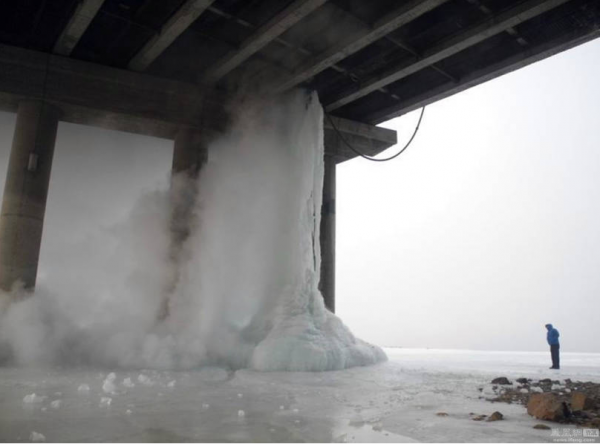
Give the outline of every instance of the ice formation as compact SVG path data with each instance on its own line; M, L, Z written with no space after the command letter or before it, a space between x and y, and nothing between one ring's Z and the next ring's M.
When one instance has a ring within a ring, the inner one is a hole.
M138 368L187 369L206 366L274 371L326 371L371 364L387 359L383 351L354 337L340 319L326 309L318 289L320 266L319 232L323 178L323 113L316 94L296 92L277 100L243 104L229 132L210 144L209 159L199 178L173 177L171 190L149 193L136 204L128 221L73 251L65 251L64 277L56 269L48 288L40 284L37 296L9 306L0 325L0 336L9 342L17 362L70 362ZM182 221L172 220L172 208L184 200L192 207L188 234L174 262L171 252L171 228ZM157 321L166 293L169 301L169 315L162 323ZM102 384L107 395L116 391L113 373ZM141 373L137 379L141 385L152 385L154 381ZM78 263L85 257L87 268Z

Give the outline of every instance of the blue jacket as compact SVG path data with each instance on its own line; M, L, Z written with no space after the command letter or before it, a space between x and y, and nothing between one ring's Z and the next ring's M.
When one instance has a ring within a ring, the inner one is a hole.
M547 324L546 327L548 331L547 334L547 341L549 345L559 345L559 334L558 330L553 327L552 324Z

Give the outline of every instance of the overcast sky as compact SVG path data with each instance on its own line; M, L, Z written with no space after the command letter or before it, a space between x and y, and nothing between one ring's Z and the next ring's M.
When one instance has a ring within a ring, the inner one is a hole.
M421 130L411 148L396 160L383 164L356 159L338 166L337 227L337 310L342 319L363 339L387 346L508 350L546 350L544 323L553 322L561 332L563 351L600 351L600 138L600 41L595 41L454 96L427 108ZM165 182L171 163L172 145L170 141L62 123L59 128L40 263L41 280L51 267L52 259L63 243L107 227L125 217L138 195ZM15 119L14 113L0 113L0 179L5 177ZM407 140L418 115L414 113L384 125L399 130L399 141Z

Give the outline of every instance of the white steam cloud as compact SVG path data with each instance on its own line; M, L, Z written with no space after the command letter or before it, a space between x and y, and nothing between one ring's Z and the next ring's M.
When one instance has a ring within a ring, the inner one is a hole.
M52 279L39 285L35 295L7 305L7 295L0 295L0 351L0 356L20 364L78 364L146 368L186 369L209 365L265 370L324 371L371 364L387 359L382 350L355 338L337 317L326 310L318 286L320 265L319 228L323 175L323 144L322 111L316 95L297 92L274 103L248 106L228 133L210 145L208 162L197 180L184 176L172 178L171 190L160 190L140 198L127 221L78 245L66 246L52 267ZM172 220L173 208L182 203L177 200L188 199L193 204L190 230L174 257L171 231L182 221ZM168 317L158 321L167 294L169 298ZM86 263L86 267L71 267L74 259Z

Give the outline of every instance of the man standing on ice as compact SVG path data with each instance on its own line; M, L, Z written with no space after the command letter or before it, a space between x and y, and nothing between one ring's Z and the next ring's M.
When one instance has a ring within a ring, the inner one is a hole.
M559 352L559 347L560 349L559 340L559 334L558 329L554 328L552 324L546 324L545 326L547 330L547 341L550 346L551 355L552 361L552 367L549 369L560 369Z

